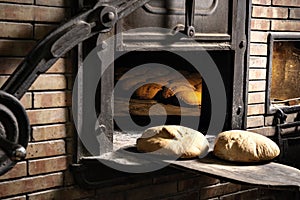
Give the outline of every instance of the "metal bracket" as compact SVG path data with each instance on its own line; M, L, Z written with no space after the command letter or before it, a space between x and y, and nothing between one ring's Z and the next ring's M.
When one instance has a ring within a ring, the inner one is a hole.
M298 128L300 125L300 111L289 112L289 113L293 113L297 112L297 115L293 122L286 122L287 116L287 115L282 109L278 109L275 114L273 123L275 126L275 136L281 152L279 156L279 161L282 162L286 162L286 158L288 153L288 145L289 147L288 139L290 138L294 138L295 133L298 132Z

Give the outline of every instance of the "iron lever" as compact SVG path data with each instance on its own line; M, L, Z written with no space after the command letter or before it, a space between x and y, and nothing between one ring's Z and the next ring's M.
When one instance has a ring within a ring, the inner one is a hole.
M173 28L172 33L174 35L180 32L188 36L189 37L194 37L195 35L194 21L195 9L195 0L186 0L185 3L185 25L181 24L178 24Z
M195 0L186 0L185 3L185 31L184 29L185 34L189 37L194 37L195 33L194 23L195 7Z

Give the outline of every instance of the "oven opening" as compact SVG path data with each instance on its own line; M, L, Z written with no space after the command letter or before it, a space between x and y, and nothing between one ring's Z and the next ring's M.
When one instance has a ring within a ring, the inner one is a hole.
M273 47L272 70L272 75L271 92L270 96L272 105L277 106L292 106L300 104L300 77L299 79L300 71L300 41L295 42L291 41L277 41L279 42L274 42Z
M202 77L199 72L184 59L172 53L165 51L157 52L131 52L122 57L115 62L115 79L114 98L115 102L114 107L114 112L116 127L123 116L127 115L129 110L130 117L136 124L142 127L152 123L152 125L173 124L180 124L181 116L192 118L199 118L201 112L202 90ZM126 130L132 127L125 127ZM164 120L165 115L166 119Z
M300 89L299 85L300 81L299 77L300 73L300 45L299 34L295 33L274 33L269 35L269 44L268 67L268 77L267 104L267 113L271 114L275 112L279 109L283 109L284 111L298 109L300 106Z
M134 146L138 137L148 128L163 125L181 125L201 132L207 134L209 126L216 126L211 124L212 108L211 94L209 90L205 79L201 74L202 68L207 67L204 61L199 58L198 66L194 66L184 58L175 53L162 50L164 51L133 51L127 52L118 57L114 61L113 79L114 79L112 108L113 112L113 149L117 149L125 146ZM202 53L208 55L216 66L220 75L225 88L226 100L227 106L225 123L220 125L223 130L229 130L231 125L231 108L233 96L232 94L233 84L233 55L231 51L206 51ZM99 84L96 102L96 109L100 110L101 97ZM192 54L194 52L187 52Z

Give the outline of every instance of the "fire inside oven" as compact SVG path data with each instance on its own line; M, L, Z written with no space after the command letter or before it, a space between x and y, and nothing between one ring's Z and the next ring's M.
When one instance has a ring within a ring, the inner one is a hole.
M206 132L210 117L211 102L209 98L209 93L204 79L201 74L201 68L205 67L205 63L198 62L198 66L193 66L185 59L171 52L165 51L131 51L117 59L114 64L114 115L115 129L128 130L137 129L138 126L141 131L150 125L155 126L166 124L179 125L183 123L186 126ZM222 70L222 77L225 81L228 93L231 91L232 83L229 81L232 80L232 72L230 68L232 65L232 56L230 52L211 51L210 54L204 53L211 57L214 63L221 69L221 66L227 66L227 70ZM137 126L132 127L128 121L133 121Z
M286 105L291 106L300 104L300 81L299 77L300 73L300 41L276 41L273 45L272 71L271 95L270 96L272 104L278 106L282 105Z
M281 108L287 110L296 110L293 108L299 107L300 91L299 85L300 63L300 42L298 33L273 33L269 35L268 43L269 42L268 70L268 79L267 101L267 109L268 113L274 113L274 110Z

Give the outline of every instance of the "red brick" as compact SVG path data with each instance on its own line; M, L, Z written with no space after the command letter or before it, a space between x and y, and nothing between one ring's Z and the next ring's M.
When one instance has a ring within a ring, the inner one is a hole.
M260 91L264 91L266 88L266 81L250 81L249 84L249 88L247 89L251 92Z
M256 31L251 31L251 36L250 34L251 42L254 42L267 43L268 34L269 34L268 32Z
M60 22L66 19L69 15L70 10L63 8L46 7L38 6L27 5L5 4L1 4L0 9L0 19L5 20L27 21L51 22Z
M286 31L300 31L300 21L284 20L272 20L271 26L271 30Z
M251 29L254 30L269 30L270 26L270 20L264 19L251 19Z
M288 8L272 7L254 6L252 8L252 17L263 18L288 18Z
M200 189L200 187L206 186L219 183L220 181L217 179L204 175L201 175L196 177L184 180L179 180L178 183L178 190L180 191L189 190L191 189L196 188Z
M266 69L250 69L249 72L249 80L265 80L266 78Z
M33 19L34 21L47 22L60 22L66 20L70 15L70 10L68 9L63 8L45 7L44 7L39 6L34 8L34 15Z
M252 4L268 5L271 5L271 0L252 0Z
M0 61L0 74L11 74L21 62L24 59L20 58L1 58Z
M37 126L33 126L32 129L32 139L35 141L50 140L55 139L59 139L67 137L72 135L73 130L73 126L70 124L59 124L55 125Z
M126 199L135 200L139 200L147 198L151 199L152 198L156 199L162 196L173 194L177 192L177 183L175 182L170 182L172 183L168 183L157 185L150 185L146 187L133 189L126 192Z
M94 196L94 192L91 190L86 190L76 187L71 187L67 188L61 189L56 189L48 190L40 192L34 193L28 195L28 200L37 200L60 199L64 199L68 200L75 199L81 199L89 197Z
M24 5L8 4L4 4L2 3L0 7L0 19L5 20L11 20L28 21L33 20L33 16L34 6L28 5Z
M3 197L19 194L31 192L40 190L44 189L48 189L59 186L62 186L63 182L63 174L61 173L56 173L54 174L46 175L34 177L30 177L12 181L1 182L0 185L0 196Z
M36 24L34 28L34 38L39 40L43 38L49 33L57 27L57 25L41 24Z
M266 68L267 62L267 58L265 57L260 57L250 56L249 67L252 68Z
M290 16L288 16L292 19L300 19L300 8L290 8Z
M26 162L20 162L16 164L11 170L4 174L5 175L0 176L0 180L10 179L14 178L18 178L23 177L27 175L27 166Z
M247 128L260 127L264 125L264 117L262 116L250 116L252 117L247 117Z
M29 144L27 148L27 159L34 158L43 157L56 156L60 155L65 154L65 141L63 140L54 140L56 141L52 141L33 143L29 143Z
M50 0L52 1L46 0L36 0L36 5L41 5L52 6L67 7L71 5L72 1L70 0Z
M34 95L34 108L39 108L58 107L62 107L69 106L71 105L72 97L71 92L65 91L67 92L60 91L57 91L53 92L35 92Z
M296 6L300 7L300 0L273 0L273 3L271 4L275 5L290 6Z
M254 56L258 55L262 56L265 55L266 57L267 53L267 44L261 44L251 43L250 46L250 55L256 55Z
M16 40L18 41L12 40L0 40L0 55L3 56L25 56L28 54L35 44L35 42L33 41L28 41Z
M32 108L32 95L31 93L27 93L22 97L21 102L24 107L25 108L27 109Z
M207 199L215 197L224 195L230 193L236 192L240 190L241 190L241 185L230 183L222 183L215 185L202 188L201 187L200 194L200 199Z
M265 119L265 126L272 126L273 124L274 116L266 116Z
M28 110L27 112L30 122L31 125L45 124L56 123L62 123L67 121L68 119L68 110L64 108L58 108L54 109L46 109L32 110Z
M268 137L274 136L275 132L275 127L261 127L263 128L258 128L248 129L248 131L251 131Z
M29 173L29 175L35 175L44 173L55 172L65 170L67 169L67 157L65 156L61 156L57 157L54 157L36 160L29 161L28 167Z
M248 96L248 102L249 104L264 103L265 101L265 92L257 92L253 93L249 93Z
M55 74L57 75L49 74L42 74L44 75L40 75L37 79L32 85L29 90L57 90L66 89L67 87L67 81L65 76L63 75Z
M255 104L251 105L248 105L247 114L248 116L253 115L257 115L266 113L265 112L265 105L263 104Z
M33 34L33 28L31 24L27 23L20 23L4 22L0 22L0 37L13 38L32 38Z
M62 58L58 59L56 63L46 72L48 73L72 73L72 61L69 59Z
M3 85L8 78L8 76L0 76L0 87Z

